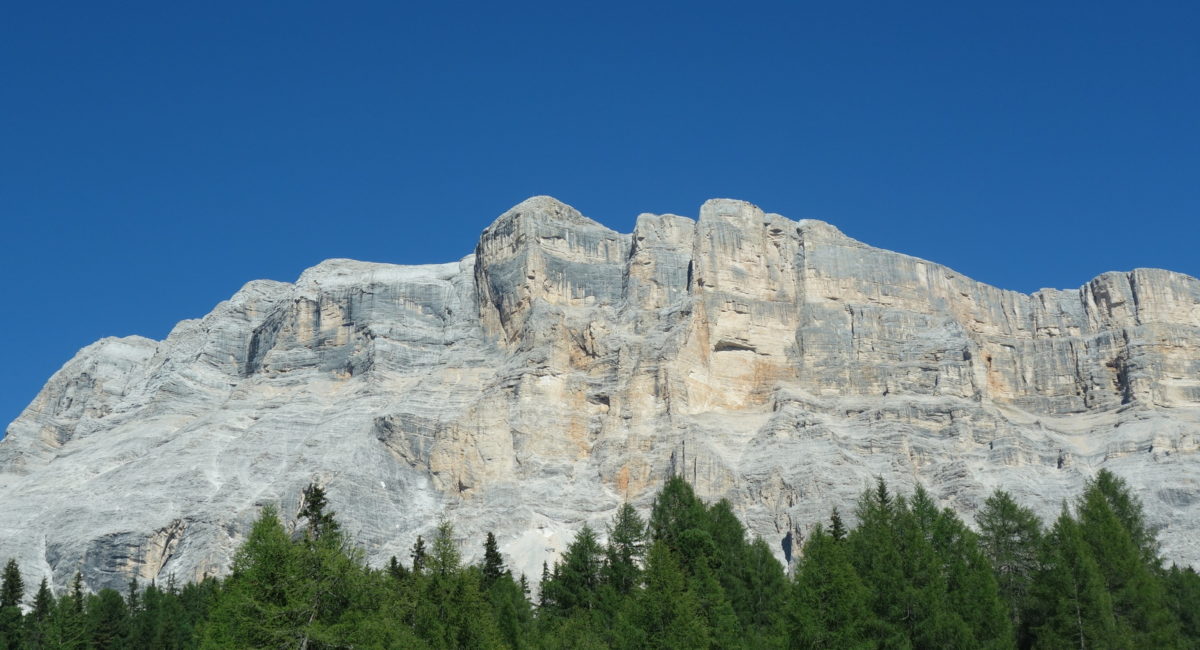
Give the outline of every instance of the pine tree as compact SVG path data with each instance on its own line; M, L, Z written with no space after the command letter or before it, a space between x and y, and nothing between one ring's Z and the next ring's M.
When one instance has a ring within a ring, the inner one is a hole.
M1178 624L1167 605L1164 586L1157 572L1158 559L1149 555L1157 545L1150 533L1145 532L1140 504L1129 495L1124 483L1109 473L1102 471L1102 475L1088 485L1077 506L1080 533L1095 559L1112 602L1113 612L1117 624L1137 647L1168 648L1178 642ZM1142 537L1142 544L1135 543L1135 537ZM1119 504L1120 511L1113 507L1114 502Z
M830 528L829 533L834 541L841 542L845 540L847 533L842 519L838 510L835 506L832 510L830 518Z
M691 486L682 477L674 476L669 479L655 499L652 508L649 524L652 540L664 542L672 551L680 551L678 536L688 529L704 529L706 518L705 506L696 496Z
M128 609L125 601L119 592L112 589L103 589L94 597L89 599L87 610L88 626L91 632L91 647L100 650L121 650L128 647L130 626Z
M38 649L50 647L49 629L51 624L50 620L56 608L55 598L49 587L47 578L43 577L36 592L31 609L24 619L24 641L27 647L33 649Z
M966 624L975 645L990 648L1004 648L1013 646L1015 638L1007 604L1001 595L992 567L980 543L978 535L967 527L951 509L945 508L938 513L932 529L926 531L936 555L940 560L947 591L946 605L952 613Z
M1072 518L1064 505L1063 511L1042 542L1039 555L1040 568L1032 584L1030 608L1025 617L1033 647L1046 649L1070 647L1089 648L1132 648L1132 638L1117 626L1110 598L1098 565L1081 533L1078 523Z
M0 607L19 607L24 593L24 583L18 565L14 559L9 559L5 566L0 584Z
M338 530L338 525L335 518L335 513L327 510L328 504L325 491L319 484L311 483L303 490L302 507L298 516L307 520L308 524L306 534L314 539L318 539L327 532L333 532Z
M500 554L494 534L489 531L486 536L484 547L484 556L482 570L482 587L485 591L489 588L507 572L502 558Z
M410 555L413 574L421 574L424 569L427 558L427 551L425 543L421 535L418 535L411 550Z
M897 508L885 482L880 477L873 490L863 491L855 510L860 524L849 533L845 543L856 572L871 595L871 606L877 626L875 637L884 647L903 647L910 644L907 633L899 624L911 615L902 598L908 586L901 554Z
M16 560L10 559L5 566L0 584L0 648L7 647L16 648L22 646L24 629L22 613L20 607L24 591L24 584Z
M1166 587L1168 604L1180 623L1181 633L1185 641L1184 646L1200 648L1200 575L1191 567L1181 568L1174 564L1165 574Z
M618 511L608 531L609 536L605 551L605 561L603 569L604 581L612 587L618 594L626 595L632 592L640 580L641 565L644 560L648 534L645 522L629 503L624 503Z
M396 556L392 555L390 558L387 572L394 580L402 580L406 579L408 575L408 571L401 562L399 562Z
M878 625L870 606L870 593L858 576L847 554L846 545L818 524L810 534L803 548L803 554L795 576L793 601L789 613L789 636L792 648L875 648L873 636Z
M588 611L595 610L600 602L601 571L603 564L604 553L592 528L585 524L577 533L563 555L551 579L549 588L553 596L554 608L559 615L570 616L579 610Z
M695 596L687 587L687 583L679 565L665 542L655 542L648 553L645 577L645 587L638 595L633 623L644 633L644 647L687 650L711 647L711 634Z
M996 576L999 590L1008 607L1010 621L1016 631L1022 628L1021 613L1027 608L1030 589L1038 564L1037 556L1041 538L1041 522L1032 511L1017 504L1007 492L997 490L985 502L984 506L976 517L980 530L980 542Z
M453 526L447 521L443 520L438 526L436 535L433 542L429 559L429 567L434 574L440 576L446 576L458 571L461 564L461 554L458 549L458 545L454 538Z
M1133 493L1125 481L1106 469L1102 469L1086 486L1084 500L1090 492L1102 496L1137 548L1145 565L1156 570L1162 565L1159 553L1160 545L1157 539L1157 530L1146 522L1141 501Z

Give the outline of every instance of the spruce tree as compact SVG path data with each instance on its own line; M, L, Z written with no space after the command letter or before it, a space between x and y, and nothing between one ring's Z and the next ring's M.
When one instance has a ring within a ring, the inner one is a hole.
M412 570L413 574L421 574L425 567L427 556L427 551L425 543L421 535L418 535L416 540L413 545L410 554Z
M1106 471L1099 477L1088 485L1077 506L1080 533L1095 559L1107 590L1112 599L1113 612L1118 627L1139 647L1171 648L1178 640L1178 624L1167 605L1164 586L1156 570L1158 566L1157 558L1148 555L1156 545L1152 538L1147 541L1139 503L1129 495L1120 481ZM1113 506L1115 496L1119 505L1120 511ZM1135 541L1135 537L1142 537L1142 546Z
M674 476L669 479L656 497L652 507L649 524L652 540L664 542L672 551L678 552L681 548L677 537L688 529L703 529L707 518L704 504L696 496L691 486L682 477Z
M9 559L4 568L2 580L0 580L0 607L19 607L24 593L24 583L18 565L14 559Z
M25 617L25 624L24 641L29 648L38 649L51 647L49 632L52 617L56 608L55 598L49 587L47 578L43 577L36 592L31 609Z
M603 565L604 553L592 528L585 524L577 533L563 555L550 582L550 587L554 602L554 608L559 615L569 616L579 611L591 611L597 609L600 603L601 570Z
M1038 564L1038 554L1041 536L1041 522L1032 511L1017 504L1007 492L997 490L989 497L976 517L980 530L980 542L996 576L999 590L1006 603L1013 628L1019 631L1022 627L1021 613L1027 608L1030 589Z
M0 584L0 648L6 647L17 648L23 644L24 629L22 613L20 607L24 591L24 583L15 559L10 559L5 566Z
M1042 542L1039 555L1039 569L1032 584L1030 607L1024 619L1032 647L1049 649L1069 647L1090 648L1133 648L1129 634L1117 626L1110 597L1106 589L1100 569L1076 522L1064 506L1063 511Z
M1174 564L1165 574L1165 578L1168 605L1179 621L1184 642L1184 647L1200 648L1200 575L1191 567L1181 568Z
M494 534L489 531L486 536L484 547L484 554L482 570L482 588L485 590L489 589L500 577L506 573L505 565L498 549L498 546Z
M874 634L878 626L870 606L870 593L858 576L847 554L846 546L818 524L810 534L803 548L803 554L795 576L792 602L788 616L790 648L828 648L865 649L875 647Z
M327 510L328 504L325 490L316 483L311 483L303 490L302 499L303 504L298 516L307 521L307 527L306 534L314 539L318 539L327 532L333 532L338 530L338 525L335 518L335 513Z
M829 534L835 541L840 542L845 540L847 533L842 519L838 509L833 507L830 517L830 527Z
M645 522L629 503L624 503L618 511L608 531L609 536L605 551L604 579L618 594L626 595L632 592L640 580L641 568L645 555L648 534Z
M694 593L687 588L687 582L677 562L665 541L653 543L648 553L645 577L645 587L638 595L632 622L644 633L644 647L654 648L688 650L711 647L711 634Z
M103 589L89 600L87 610L88 626L90 630L91 647L100 650L122 650L129 647L129 639L130 625L128 608L124 599L118 591L111 589Z

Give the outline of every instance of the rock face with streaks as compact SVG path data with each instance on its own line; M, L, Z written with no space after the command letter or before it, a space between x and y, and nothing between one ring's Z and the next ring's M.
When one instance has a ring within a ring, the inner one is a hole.
M993 489L1004 488L1048 518L1103 466L1136 487L1172 561L1200 564L1200 280L1158 269L1103 274L1080 289L1021 294L980 284L937 264L867 246L818 221L794 221L736 200L709 200L697 219L641 214L632 234L616 233L550 197L534 197L508 211L483 232L474 254L449 264L410 267L332 259L306 271L296 283L253 281L203 319L182 322L161 343L142 338L105 339L86 348L54 375L0 443L0 558L16 556L31 586L45 574L61 589L79 569L91 587L122 586L130 577L191 579L224 570L262 504L275 503L295 514L300 489L314 479L326 485L333 510L374 563L399 555L445 516L455 524L468 557L477 552L486 531L494 531L511 565L530 574L560 551L583 522L603 527L623 499L645 507L667 475L682 472L707 499L728 498L753 532L776 543L790 533L802 536L836 504L845 511L878 474L904 492L918 482L967 519Z

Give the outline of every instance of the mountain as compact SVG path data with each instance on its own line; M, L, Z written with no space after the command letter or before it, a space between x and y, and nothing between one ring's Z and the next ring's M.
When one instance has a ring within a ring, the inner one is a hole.
M819 220L792 221L737 200L711 200L695 219L641 214L632 235L615 232L550 197L534 197L507 211L483 232L474 254L444 265L402 266L334 259L307 270L295 283L252 281L202 319L180 322L163 342L137 337L104 339L83 349L49 381L0 442L0 558L16 557L30 586L47 574L61 589L79 569L93 589L174 575L180 581L222 572L263 504L280 503L285 514L298 512L300 491L311 480L325 484L333 510L373 563L400 556L443 517L454 523L469 558L493 530L509 563L535 577L585 521L602 528L622 500L644 508L667 475L683 473L706 499L728 498L744 521L787 559L788 547L838 504L845 512L878 475L903 492L918 483L968 519L992 489L1004 488L1048 519L1101 467L1124 477L1143 499L1150 523L1160 526L1165 557L1183 564L1200 565L1200 280L1150 268L1101 275L1079 289L1016 293L981 284L937 264L864 245Z

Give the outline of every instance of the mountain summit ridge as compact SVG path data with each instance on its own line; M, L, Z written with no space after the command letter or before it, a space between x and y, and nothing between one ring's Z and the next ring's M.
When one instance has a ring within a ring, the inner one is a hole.
M512 207L484 229L474 252L455 262L411 266L333 259L304 271L295 283L253 280L203 318L180 322L165 339L107 338L86 347L53 376L0 442L0 557L15 557L33 585L41 573L61 588L78 569L93 588L174 575L183 580L223 571L261 505L277 502L294 514L302 486L321 481L347 530L376 564L400 556L444 515L457 525L469 554L493 530L510 565L534 576L584 522L602 525L624 499L644 507L666 475L683 472L705 498L729 498L749 529L776 544L789 534L802 536L834 506L846 507L878 474L903 491L921 481L940 502L968 516L994 488L1004 488L1048 518L1101 467L1122 474L1143 497L1151 523L1161 526L1165 557L1189 565L1200 559L1200 280L1157 268L1101 274L1078 289L1017 293L978 283L942 265L865 245L821 220L793 221L742 201L715 198L702 205L697 219L642 213L629 235L611 230L552 197L538 196Z

